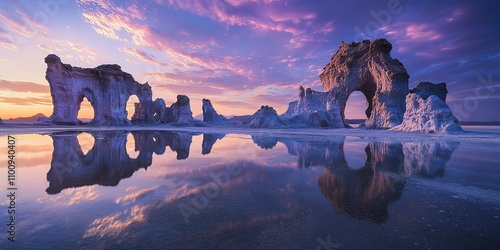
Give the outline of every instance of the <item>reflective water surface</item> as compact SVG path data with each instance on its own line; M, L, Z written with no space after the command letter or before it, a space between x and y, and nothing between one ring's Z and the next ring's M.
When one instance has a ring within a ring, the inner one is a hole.
M12 249L37 248L41 249L82 248L113 249L119 248L274 249L392 249L396 248L433 249L492 249L500 247L500 184L498 142L461 141L442 139L401 139L361 138L353 136L275 136L268 134L208 134L166 131L96 131L90 132L64 132L41 135L17 135L17 240L14 245L7 241L7 232L0 238L1 248ZM0 212L2 219L8 221L6 200ZM6 166L2 165L0 171L7 172ZM2 151L0 157L6 159L6 153ZM2 189L6 191L6 183L2 182Z

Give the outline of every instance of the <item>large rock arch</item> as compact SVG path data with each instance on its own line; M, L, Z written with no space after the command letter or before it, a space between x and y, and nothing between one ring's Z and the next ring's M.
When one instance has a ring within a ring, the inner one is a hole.
M137 96L144 111L143 122L149 122L153 121L154 111L152 99L152 90L148 83L142 84L138 83L130 74L122 71L120 65L102 65L95 68L86 68L74 67L68 64L63 64L58 56L51 54L44 59L47 65L46 78L49 83L54 107L53 113L49 118L49 122L57 124L67 124L74 125L79 123L77 117L79 108L84 97L88 99L94 110L94 117L91 123L102 125L128 125L130 122L127 117L126 104L131 95Z
M340 109L340 114L345 125L345 116L344 114L346 102L353 91L361 91L367 99L368 107L365 112L367 118L364 124L370 128L391 128L398 125L402 122L405 111L405 98L408 93L408 82L409 76L402 63L398 60L391 57L392 44L384 39L378 39L372 42L368 40L358 43L347 44L342 42L337 52L333 55L329 64L327 64L320 76L321 81L325 90L329 92L331 101L336 103Z

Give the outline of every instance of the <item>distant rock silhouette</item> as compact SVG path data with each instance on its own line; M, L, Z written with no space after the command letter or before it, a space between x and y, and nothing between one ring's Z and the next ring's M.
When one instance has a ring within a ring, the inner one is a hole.
M43 114L44 113L39 113L29 117L25 117L11 118L4 121L8 122L36 122L40 120L48 117Z

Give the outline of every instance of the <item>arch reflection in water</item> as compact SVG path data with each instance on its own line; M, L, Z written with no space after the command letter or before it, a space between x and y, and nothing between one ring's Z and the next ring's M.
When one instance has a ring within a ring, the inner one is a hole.
M297 155L297 168L307 168L315 166L322 166L326 168L319 178L317 183L325 197L331 202L337 213L342 214L346 213L352 217L369 220L378 223L386 222L388 215L388 204L400 198L404 190L407 176L414 176L430 178L443 176L445 167L453 152L459 145L459 141L417 142L391 141L368 141L365 150L366 157L364 166L360 168L356 166L349 166L344 153L345 137L330 137L329 139L312 141L306 139L251 136L255 143L265 149L273 148L279 141L286 145L289 154Z
M135 140L135 150L140 152L136 159L131 159L127 153L126 146L127 136L130 132L128 131L95 131L89 133L94 137L95 141L94 145L90 151L86 154L83 153L77 138L78 132L60 133L51 134L54 150L52 155L51 168L47 174L47 179L49 182L49 187L45 190L49 194L56 194L60 192L65 188L87 186L96 184L106 186L117 186L121 179L132 177L134 172L142 168L147 169L152 163L152 153L159 155L164 154L167 146L177 153L177 159L186 159L189 155L189 151L192 140L192 135L187 133L176 133L168 131L135 131L131 132Z
M314 140L302 137L273 137L258 135L252 135L253 142L263 149L273 149L279 142L287 146L288 154L297 156L297 168L308 168L317 166L326 168L317 180L317 184L326 198L331 202L337 213L349 215L356 218L365 219L380 223L388 218L387 208L389 203L401 197L408 176L416 176L430 178L443 176L445 166L455 149L459 146L459 142L437 141L364 141L366 145L364 150L365 162L362 166L349 166L344 150L351 150L345 146L346 136L336 136ZM130 158L126 150L126 139L129 131L99 131L90 133L95 139L95 144L87 154L83 154L77 138L77 132L56 134L51 135L54 147L51 168L47 175L49 186L46 191L50 194L56 194L66 188L93 185L117 186L121 179L131 177L138 169L151 167L153 153L160 155L164 154L167 146L177 153L177 160L188 159L193 134L185 132L157 131L132 131L135 143L135 150L140 152L135 160ZM203 134L202 154L209 154L217 141L224 138L225 134Z

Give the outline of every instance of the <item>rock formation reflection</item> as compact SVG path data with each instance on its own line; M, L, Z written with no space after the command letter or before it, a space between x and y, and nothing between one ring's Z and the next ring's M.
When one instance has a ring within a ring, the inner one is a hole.
M355 150L359 151L361 147L350 148L345 136L331 136L314 139L297 136L280 137L264 135L251 135L253 142L263 149L273 149L279 142L287 146L288 154L297 156L297 168L323 167L325 168L316 182L322 193L331 203L338 214L347 214L353 218L365 219L378 223L386 221L388 217L388 205L402 196L407 177L412 176L431 178L443 176L445 167L455 149L459 146L459 142L439 141L366 140L357 138L355 143L363 148L364 163L360 162L359 166L350 166L345 154ZM77 138L78 132L55 133L51 135L54 148L50 171L46 174L49 185L46 192L54 195L66 188L93 185L116 186L122 179L130 177L141 168L147 169L153 162L153 154L163 155L168 147L177 154L176 158L180 161L189 157L193 134L186 132L158 131L95 131L90 133L96 141L87 154L83 153ZM202 155L209 154L217 141L223 139L226 134L203 134ZM129 132L133 137L135 142L134 149L139 152L135 160L128 155L126 145Z
M225 134L203 134L202 149L202 154L205 155L210 153L214 144L216 143L216 141L221 139L224 138Z
M378 223L386 222L388 215L388 204L402 196L407 176L417 176L430 178L443 176L445 167L453 152L459 145L458 141L406 142L394 140L388 141L368 141L365 150L366 159L364 165L359 169L355 166L349 166L344 151L345 137L341 136L312 141L306 139L251 136L255 143L263 148L273 148L279 141L286 145L289 154L297 156L297 168L307 168L315 166L322 166L326 168L318 179L318 185L321 189L323 195L331 202L337 213L341 214L345 213L354 218L365 219Z
M167 146L177 153L177 159L185 159L189 156L189 151L192 140L192 135L187 133L176 133L168 131L135 131L131 132L135 141L135 150L140 152L136 159L131 159L127 153L126 146L128 131L95 131L89 133L94 137L95 141L94 145L88 153L84 154L78 141L77 132L61 133L52 134L54 150L52 155L51 168L47 174L47 179L49 182L49 187L45 190L49 194L56 194L69 187L78 187L97 184L107 186L116 186L122 179L131 177L134 172L142 168L147 169L152 163L152 153L159 155L164 154Z
M335 161L328 161L324 171L318 180L318 185L321 189L323 194L332 204L339 215L345 213L355 218L366 219L378 223L386 222L388 215L388 204L400 198L403 192L407 176L414 175L429 177L443 176L445 165L458 145L458 142L430 142L426 143L420 142L377 142L369 142L365 150L366 156L366 161L363 168L355 170L344 164L344 150L336 151L340 154L334 157Z

